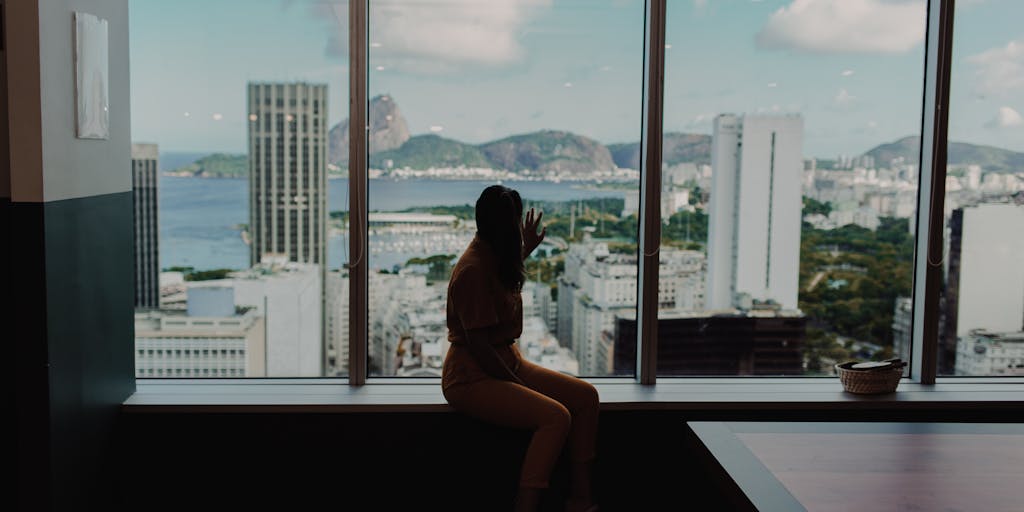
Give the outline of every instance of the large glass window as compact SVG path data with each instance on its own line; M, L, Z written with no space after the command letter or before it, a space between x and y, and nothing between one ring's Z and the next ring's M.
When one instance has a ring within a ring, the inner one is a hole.
M528 208L542 212L547 238L526 262L528 277L522 292L524 323L518 345L523 356L541 365L580 376L633 375L634 367L614 366L614 324L618 315L635 313L637 292L638 169L636 157L641 128L644 16L644 2L519 0L488 1L454 0L431 2L379 0L369 2L369 99L369 374L380 376L438 376L448 346L445 308L449 272L475 234L474 204L485 187L499 183L517 190Z
M926 15L924 2L822 0L753 2L670 2L667 13L662 187L660 211L663 224L659 274L658 375L834 375L834 363L855 359L909 358L909 300L913 272L914 228L920 137ZM628 338L636 323L631 320L621 323Z
M959 2L956 9L951 74L947 178L945 184L945 231L944 286L940 308L941 316L938 361L940 375L975 376L1024 376L1024 199L1024 56L1024 30L1011 20L1024 16L1024 4L1007 0L987 2Z
M548 238L527 260L520 351L534 362L579 376L636 376L638 252L645 6L640 0L369 1L367 50L368 180L367 250L349 255L348 4L343 0L136 1L130 12L137 377L312 377L348 375L350 264L368 266L366 340L369 376L438 377L448 347L445 309L450 272L475 234L474 203L485 187L499 183L518 190L528 209L542 212ZM910 359L914 303L911 297L917 213L927 3L922 0L739 0L715 2L668 2L660 202L647 209L660 219L657 376L825 376L844 360ZM938 322L938 375L1024 375L1024 245L1024 169L1021 34L1012 21L1022 8L1009 0L959 4L952 55L942 294Z
M136 244L136 373L138 377L320 377L346 374L348 278L342 267L348 259L344 232L347 220L347 187L345 183L347 92L347 7L344 3L266 0L187 0L181 1L133 0L130 12L132 124Z

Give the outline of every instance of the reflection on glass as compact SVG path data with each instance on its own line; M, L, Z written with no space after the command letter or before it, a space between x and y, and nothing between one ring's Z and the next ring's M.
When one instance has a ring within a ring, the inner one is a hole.
M281 2L274 0L243 2L223 0L186 6L141 0L132 4L130 24L133 147L132 156L136 234L136 376L144 378L307 377L345 375L347 359L347 275L341 264L347 263L347 187L343 181L348 148L337 135L343 128L343 109L347 104L344 53L334 48L347 31L343 2Z
M901 346L902 312L909 298L913 261L913 215L915 207L923 70L924 2L872 3L863 16L837 8L838 2L704 2L670 7L667 22L664 159L661 213L663 222L660 261L658 374L664 376L715 375L834 375L834 364L853 359L909 358L909 345ZM618 323L623 338L635 337L635 318L625 318Z
M523 290L524 331L518 342L522 355L543 366L582 376L632 375L635 368L615 366L614 339L615 316L635 311L637 291L637 153L640 134L643 30L643 2L591 1L416 2L383 0L370 2L369 39L369 333L369 374L380 376L438 376L448 346L445 310L448 279L452 266L475 234L474 204L484 187L497 182L518 190L526 205L543 212L547 239L526 262L528 278Z

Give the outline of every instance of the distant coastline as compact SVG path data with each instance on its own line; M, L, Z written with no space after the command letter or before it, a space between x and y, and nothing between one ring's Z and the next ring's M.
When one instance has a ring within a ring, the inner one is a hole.
M615 191L619 192L633 190L639 181L635 179L618 179L614 180L586 179L579 178L575 179L544 178L536 177L515 177L500 179L496 179L492 177L483 177L463 176L453 177L369 176L370 181L402 182L431 181L464 182L493 183L499 184L506 183L546 183L555 184L564 183L581 190L604 191ZM249 176L221 175L197 175L185 172L164 171L161 175L170 178L209 180L213 179L222 180L247 180ZM331 181L340 180L346 180L350 177L346 175L328 175L327 179Z

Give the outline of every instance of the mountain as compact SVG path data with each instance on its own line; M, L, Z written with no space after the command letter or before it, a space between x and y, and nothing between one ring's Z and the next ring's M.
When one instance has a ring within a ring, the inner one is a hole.
M195 162L205 156L209 155L209 153L201 152L188 152L166 151L159 151L159 168L161 171L176 170Z
M370 156L370 166L377 169L400 168L426 169L433 167L470 167L503 169L515 172L526 170L539 174L588 174L598 171L612 171L615 167L608 149L597 141L567 132L555 131L543 131L513 136L480 145L472 145L434 135L420 135L411 138L399 148L375 153Z
M169 174L185 175L195 177L218 178L245 178L248 174L248 159L247 155L216 153L198 159L190 164L168 171Z
M369 150L370 154L398 148L411 138L406 120L402 115L397 105L390 96L385 94L374 97L369 101L368 117L370 128L368 138ZM348 155L349 123L347 118L330 129L328 136L328 163L336 165L342 168L347 168Z
M1004 173L1017 172L1024 168L1024 153L994 147L958 142L949 142L947 152L947 162L951 165L962 165L975 164L980 166L983 171ZM894 142L880 145L864 153L873 157L877 165L888 166L892 160L901 158L909 162L915 162L919 159L920 145L920 136L908 136Z
M517 172L526 170L538 174L584 175L614 171L616 167L627 167L635 169L639 168L639 143L631 143L606 146L592 139L565 131L548 130L512 136L479 145L472 145L434 135L410 136L407 123L393 98L388 95L380 95L370 100L369 111L370 126L369 139L370 166L379 169L400 168L425 169L433 167L486 167ZM703 163L709 162L710 136L693 134L671 133L665 135L663 146L666 163L692 162ZM346 120L330 128L328 144L328 162L347 169L349 126Z
M481 145L480 148L494 167L515 172L526 170L542 174L556 173L561 174L587 174L595 172L613 171L616 167L608 148L594 140L567 132L546 130L527 134L516 135Z
M435 167L486 167L517 172L527 170L538 175L552 174L585 176L589 174L614 171L615 167L638 169L640 164L640 142L604 145L590 138L564 131L547 130L511 136L483 144L473 145L431 134L411 137L407 123L393 98L386 94L374 97L369 104L369 142L370 166L377 169L401 168L424 169ZM1024 154L994 147L955 142L950 142L948 150L948 162L953 165L978 164L987 172L1016 172L1024 167ZM664 134L662 146L664 163L669 166L684 163L709 164L712 142L711 135L671 132ZM913 163L918 159L921 137L909 136L891 143L882 144L866 152L879 166L889 166L896 158ZM227 159L232 155L212 155L182 169L200 175L245 175L246 163L243 157L232 166ZM329 133L328 162L347 169L349 125L347 120L332 127Z
M679 163L690 162L701 164L710 164L711 140L711 135L670 132L663 134L663 160L666 165L674 165ZM640 161L640 143L632 143L612 144L608 146L616 165L621 168L639 169Z
M400 168L425 169L433 167L491 167L491 163L480 149L475 146L448 139L433 134L413 136L397 149L391 149L371 154L369 160L370 167L378 169Z

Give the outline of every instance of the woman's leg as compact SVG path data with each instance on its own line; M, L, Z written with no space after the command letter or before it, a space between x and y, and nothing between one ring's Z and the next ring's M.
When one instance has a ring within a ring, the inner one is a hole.
M493 379L486 379L481 381L450 387L444 391L447 401L456 409L470 416L495 424L534 431L522 464L520 483L521 488L539 489L548 487L550 476L561 452L570 429L571 420L569 411L556 400L515 383Z
M595 387L584 380L539 366L523 359L516 373L528 386L537 391L556 400L569 410L572 420L568 441L571 466L570 504L584 511L592 502L591 475L593 461L596 455L596 440L598 423L599 397Z
M570 411L572 422L568 442L571 461L575 463L589 462L595 458L599 405L599 396L593 385L577 377L548 369L523 359L517 371L521 379L532 389L559 402Z

